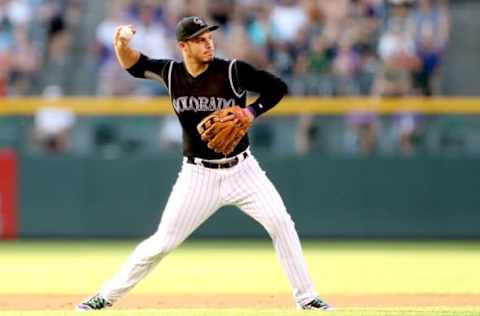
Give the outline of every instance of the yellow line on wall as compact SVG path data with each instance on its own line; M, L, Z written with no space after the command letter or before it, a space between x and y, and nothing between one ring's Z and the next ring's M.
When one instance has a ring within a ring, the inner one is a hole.
M64 98L56 100L46 100L39 98L14 98L4 99L0 101L0 115L31 115L37 110L44 107L56 107L70 109L80 115L151 115L173 113L173 111L168 98L158 98L154 99L150 98L105 98L75 97L73 98Z
M360 111L369 111L384 114L391 114L401 112L413 112L429 114L480 114L480 98L408 98L398 99L352 98L287 97L268 114L275 115L295 115L302 114L337 115ZM39 98L10 98L0 99L0 115L30 115L40 108L45 107L58 107L71 109L79 115L159 115L172 114L173 110L169 98L165 97L157 98L140 98L136 97L118 98L73 97L60 99L55 101L50 101Z

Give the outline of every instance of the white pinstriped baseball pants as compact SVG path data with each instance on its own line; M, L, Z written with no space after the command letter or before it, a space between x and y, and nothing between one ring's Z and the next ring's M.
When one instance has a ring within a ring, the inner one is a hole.
M294 298L297 304L303 305L317 296L313 283L307 269L298 235L291 219L278 192L260 167L257 161L249 151L249 156L243 160L242 154L238 156L241 161L233 167L224 169L212 169L197 165L187 163L185 158L180 172L168 200L157 231L152 236L140 243L131 255L125 265L115 277L104 285L100 292L102 296L113 303L124 295L140 281L171 251L181 244L198 227L221 207L227 205L235 205L262 225L267 231L271 237L278 257L293 289Z

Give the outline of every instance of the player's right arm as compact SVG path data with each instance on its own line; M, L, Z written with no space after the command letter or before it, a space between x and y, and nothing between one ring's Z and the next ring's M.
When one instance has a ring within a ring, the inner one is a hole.
M124 69L129 69L138 62L141 56L140 52L133 48L129 47L129 43L130 39L125 38L121 36L121 26L117 28L117 29L114 35L114 47L116 56L119 63ZM133 32L136 32L132 25L128 27L131 27Z
M116 55L120 65L134 77L147 79L158 80L164 83L168 87L168 77L169 69L172 61L168 59L152 59L146 56L137 50L129 46L130 39L125 38L121 36L121 26L116 31L114 37L114 46ZM134 27L130 25L130 27L134 33L136 32Z

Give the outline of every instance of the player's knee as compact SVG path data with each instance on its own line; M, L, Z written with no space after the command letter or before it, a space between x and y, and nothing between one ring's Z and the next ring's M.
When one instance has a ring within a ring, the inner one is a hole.
M162 246L162 250L161 248L162 253L167 254L173 251L177 247L179 243L178 243L174 241L168 241L170 242L165 242Z
M175 241L175 239L169 238L159 235L152 235L154 236L150 237L151 241L150 246L150 250L148 256L154 259L159 257L163 257L172 251L178 246L178 242Z
M272 221L270 226L267 230L273 238L283 233L286 233L292 231L290 230L295 230L295 225L292 219L289 214L285 211L280 213L282 214L281 215L276 217L275 220Z

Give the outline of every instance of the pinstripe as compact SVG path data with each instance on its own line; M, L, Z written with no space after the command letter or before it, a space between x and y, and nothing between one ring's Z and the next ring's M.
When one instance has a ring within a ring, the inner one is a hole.
M186 239L199 225L216 211L218 202L218 191L215 185L218 176L213 171L206 169L200 169L196 166L188 166L184 164L170 195L158 229L156 233L141 243L135 250L125 265L115 278L105 284L101 291L103 296L113 302L128 291L146 276L160 261L167 253Z
M194 184L191 188L183 198L188 200L189 204L180 209L184 214L184 219L182 223L179 227L176 227L177 234L183 234L182 238L185 239L192 233L191 226L195 227L199 225L199 221L201 221L203 214L201 213L208 213L208 210L204 208L204 204L200 203L203 199L200 193L202 188L201 183L202 185L204 181L208 181L208 176L203 175L196 165L191 168L192 173L192 177L195 178Z
M169 245L171 243L172 239L176 237L176 234L170 234L169 228L176 226L175 223L181 220L181 214L178 214L177 210L185 208L186 199L181 199L181 197L187 195L189 190L190 186L193 185L192 181L195 180L191 171L186 168L182 165L182 170L170 195L169 199L165 208L164 215L161 220L159 226L158 233L154 235L160 242L164 241L165 245ZM179 200L181 204L179 206Z
M235 178L232 176L236 173L230 170L226 172L225 172L221 175L222 179L222 184L221 182L220 189L222 198L222 202L223 206L226 205L235 204L235 201L234 201L230 184L231 180L231 179Z
M218 203L219 195L216 184L217 183L217 179L216 175L211 172L208 172L207 180L208 180L205 187L205 193L204 195L207 201L206 204L206 209L209 212L205 214L202 223L212 215L215 213L218 207Z
M283 264L288 276L291 278L292 285L299 291L295 293L297 300L302 298L305 295L314 297L315 293L307 293L307 290L314 291L311 279L307 271L306 265L303 261L304 259L302 254L301 247L296 231L291 232L291 227L282 220L281 216L287 216L291 220L290 216L286 211L280 196L273 185L258 165L256 161L252 159L249 164L245 166L250 177L256 180L250 189L258 189L262 198L264 210L267 216L266 220L271 222L276 228L277 233L276 238L278 239L274 243L278 251L279 257ZM284 214L275 212L281 209Z
M240 170L231 177L230 181L232 190L231 191L231 195L230 203L235 205L239 207L240 208L244 207L247 205L247 201L251 198L250 195L249 191L245 189L243 184L242 181L240 181L243 173ZM243 165L242 168L243 170Z
M218 185L217 186L218 179L217 181L218 176L213 172L209 171L209 179L207 192L210 192L211 196L210 201L208 205L208 209L211 210L209 215L207 216L210 216L217 211L219 207L220 193L220 189Z
M291 220L290 215L286 212L284 204L273 185L268 180L266 176L262 176L261 185L260 187L265 193L266 200L270 201L269 205L266 209L271 218L276 220L278 226L277 231L278 245L282 245L281 249L283 253L284 263L289 266L289 268L293 270L292 277L297 279L297 284L303 284L299 273L295 264L291 260L295 260L294 255L290 252L293 250L288 237L294 237L284 235L289 233L290 227L286 226L288 224L283 217L285 217ZM251 165L248 165L249 169L254 172ZM260 169L257 165L255 169Z
M290 281L295 288L298 286L295 286L301 282L296 278L296 274L287 260L288 258L286 254L289 252L285 249L289 246L284 243L281 234L281 219L275 216L275 204L271 205L267 200L271 192L267 192L264 179L265 176L261 170L258 170L261 172L255 172L251 167L251 165L246 166L247 172L252 175L251 179L261 180L256 182L253 188L259 190L263 202L261 206L264 213L266 223L270 223L273 227L273 231L275 232L273 242L275 247L277 251L277 254L282 264L287 275L290 279ZM255 177L255 173L261 173ZM279 207L283 207L280 203Z
M203 207L203 200L202 193L205 181L208 181L208 177L199 173L201 172L199 171L196 166L192 168L192 172L196 173L196 177L200 183L197 183L187 195L182 198L185 198L191 200L191 204L195 207L191 208L186 208L184 209L186 217L185 223L184 234L191 234L198 220L202 216L201 212L206 212Z
M267 195L272 201L272 203L280 203L283 207L278 209L285 214L281 214L272 209L272 216L276 216L283 227L280 231L280 236L285 244L284 243L287 259L288 257L288 262L295 273L294 275L300 279L298 285L303 286L299 289L301 293L307 292L307 288L312 286L312 282L307 270L305 262L304 262L300 243L297 232L295 231L294 227L291 227L289 223L282 220L281 216L286 216L290 222L292 217L287 212L279 194L267 177L263 176L264 183L271 193Z
M183 191L188 189L188 185L191 181L193 175L182 168L175 184L173 187L156 233L145 240L137 246L125 265L113 279L105 284L101 290L102 295L112 303L128 291L147 275L159 262L166 253L162 253L165 247L169 245L166 239L161 240L168 237L168 225L172 220L173 211L172 204L175 203L179 196L183 195Z
M194 217L190 224L187 226L190 233L192 233L207 219L215 212L215 206L217 199L217 194L214 185L216 181L214 174L207 169L202 169L201 172L206 172L198 177L203 179L200 189L195 191L195 195L201 198L198 205L201 205L201 208L197 210L188 210L192 212L198 211L198 216Z
M177 208L177 213L176 218L179 222L171 227L170 228L174 233L170 235L173 235L174 240L186 238L188 233L185 228L190 216L191 212L191 208L195 201L194 198L196 198L195 194L198 184L202 177L195 176L195 170L192 168L189 169L192 174L192 178L194 179L193 183L189 187L185 195L182 196L183 200L188 202L183 205Z
M288 258L287 253L288 255L288 244L285 244L283 239L282 233L285 229L281 228L282 219L276 216L277 215L275 211L277 207L281 208L284 206L281 204L270 203L266 200L270 198L272 193L276 195L276 189L271 192L267 191L268 186L266 185L265 176L260 168L256 169L260 172L256 172L252 167L250 163L246 167L252 179L257 178L256 184L253 188L259 189L261 192L260 196L262 197L263 205L263 209L265 213L267 221L271 221L275 227L274 229L276 233L274 243L279 252L278 254L286 270L287 274L291 279L291 282L295 285L300 283L297 278L297 273L287 260ZM251 163L255 163L252 159ZM254 174L258 174L257 176Z
M172 215L172 211L170 211L180 198L188 193L188 188L193 177L193 174L183 165L180 173L173 187L166 205L165 210L160 221L158 231L165 225L166 225Z
M267 210L269 209L268 204L266 201L265 194L257 194L253 193L251 207L245 209L249 215L255 218L263 226L268 229L273 241L275 246L280 252L278 255L281 255L282 251L282 244L277 242L278 237L275 231L275 226L279 226L274 222L274 218L268 216ZM259 189L259 190L263 191L263 187L259 186L257 180L262 177L254 176L247 176L251 171L248 163L245 166L246 173L245 171L242 175L246 180L246 181L251 183L251 185L247 187L251 190ZM286 270L287 274L288 276L288 270Z
M101 291L103 296L113 302L127 292L147 275L160 261L167 253L179 245L218 209L222 205L235 204L245 213L261 224L268 232L272 239L279 260L294 290L294 295L297 303L301 304L315 296L316 294L302 254L301 244L293 223L278 192L259 165L253 155L230 170L213 170L195 165L188 165L184 162L176 182L173 187L156 233L140 244L135 250L125 265L115 278L105 284Z
M170 206L172 208L168 210L170 216L169 221L160 224L165 232L159 236L165 238L169 241L165 243L168 245L171 245L172 240L177 240L179 234L185 231L181 229L184 224L187 217L188 212L186 212L190 207L192 200L187 198L190 194L192 190L197 184L199 180L199 177L194 177L193 170L189 168L185 170L189 173L189 181L182 182L183 179L179 179L179 184L186 187L186 192L180 196L181 203L179 206L178 201L173 200Z

